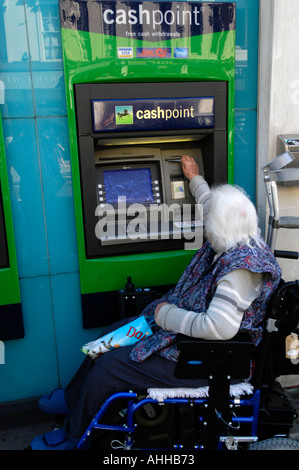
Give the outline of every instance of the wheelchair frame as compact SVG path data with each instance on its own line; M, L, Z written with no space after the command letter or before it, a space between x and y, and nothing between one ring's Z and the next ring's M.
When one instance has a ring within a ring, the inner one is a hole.
M134 435L138 428L134 419L136 412L148 404L173 405L188 405L192 407L200 406L204 413L199 418L203 429L201 442L193 446L191 450L223 449L224 445L228 448L234 448L241 442L254 442L258 439L257 434L258 418L260 399L260 390L255 390L250 397L229 399L231 379L241 376L248 376L250 368L250 359L255 346L246 336L245 341L240 334L231 341L210 341L191 339L182 335L178 335L178 346L181 352L175 371L176 377L185 379L197 377L207 378L209 382L209 394L207 398L167 398L160 401L149 397L138 400L138 394L133 392L119 392L112 395L106 400L88 427L77 445L77 449L85 449L94 430L102 430L119 431L125 433L125 440L122 448L128 450L134 449L135 442ZM124 399L128 400L126 416L126 422L120 425L116 424L104 424L100 422L112 403L119 399ZM247 423L250 427L250 435L234 436L225 434L225 429L234 429L234 425L243 423ZM243 407L251 407L252 411L250 415L234 416L233 409ZM179 450L183 448L182 443L178 442L171 448ZM246 363L243 359L244 354L246 358Z
M180 353L178 362L175 369L175 377L185 379L187 385L190 378L204 378L208 380L209 390L208 396L203 398L167 398L160 400L149 397L139 399L138 394L132 391L115 393L108 398L96 414L77 445L78 449L90 449L92 435L95 430L103 430L123 433L125 437L121 447L125 450L140 449L135 438L140 427L136 422L135 418L138 411L148 405L168 405L198 407L198 426L197 433L198 441L187 449L192 451L205 450L236 450L239 445L246 446L256 443L260 438L258 433L261 393L264 384L261 372L265 365L265 350L260 349L259 355L262 366L257 368L252 377L254 391L251 394L235 398L230 397L230 389L231 381L243 377L249 377L252 366L252 361L256 356L256 348L246 333L240 333L231 340L227 341L212 341L190 338L179 334L177 340ZM126 421L121 424L106 424L101 422L106 412L113 403L120 399L127 399ZM173 450L186 450L186 447L178 437L171 448ZM266 336L264 348L269 351L269 336ZM241 431L246 424L246 433ZM269 386L273 385L270 378ZM179 437L179 428L176 433ZM271 336L273 332L267 332Z
M122 447L125 451L134 449L134 434L137 430L137 426L134 422L134 416L137 411L145 405L150 404L160 404L191 405L189 406L200 405L208 405L208 399L188 398L171 398L165 399L162 403L155 399L149 398L145 398L137 401L138 395L133 392L120 392L110 396L102 406L88 427L77 445L77 449L82 449L87 448L90 436L94 430L102 430L119 431L125 433L126 437ZM232 424L237 423L249 423L251 427L251 436L238 436L231 440L231 436L220 436L219 443L216 449L221 450L225 443L228 449L234 447L241 442L254 442L258 440L257 434L257 421L259 409L260 395L260 390L256 390L250 398L246 399L237 399L231 400L232 405L241 406L252 406L253 412L251 416L244 416L232 417ZM125 424L119 425L111 425L100 423L101 419L113 401L122 398L128 399L127 420ZM199 444L191 450L205 450L205 445ZM181 443L176 443L172 448L178 450L182 449Z

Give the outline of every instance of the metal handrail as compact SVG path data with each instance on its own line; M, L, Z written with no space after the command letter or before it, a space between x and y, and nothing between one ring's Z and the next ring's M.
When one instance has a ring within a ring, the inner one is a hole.
M298 253L280 250L275 250L277 235L278 228L295 229L299 229L299 217L284 216L280 218L278 190L277 184L294 181L298 181L299 185L299 168L295 167L289 168L282 168L293 161L294 159L293 155L289 152L285 152L272 160L266 165L262 169L264 173L264 180L269 208L268 230L267 237L267 243L270 248L277 256L291 258L293 259L298 258Z

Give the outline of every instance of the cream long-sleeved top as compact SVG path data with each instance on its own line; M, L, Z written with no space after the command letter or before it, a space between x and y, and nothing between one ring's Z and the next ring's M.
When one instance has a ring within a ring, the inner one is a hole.
M263 274L251 272L247 270L239 269L223 276L218 283L214 296L206 312L196 312L183 309L171 304L163 305L156 316L156 323L165 330L184 334L191 337L214 340L226 340L232 338L238 332L243 316L244 312L261 293L263 286ZM209 207L210 193L210 188L202 176L195 176L190 183L190 189L198 204L203 204L203 215L204 219Z

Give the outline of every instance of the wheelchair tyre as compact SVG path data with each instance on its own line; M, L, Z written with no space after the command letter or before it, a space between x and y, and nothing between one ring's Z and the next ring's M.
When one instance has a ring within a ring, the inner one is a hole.
M274 438L266 439L266 440L254 443L249 446L248 450L299 450L299 442L294 440L290 438L278 437L272 437Z

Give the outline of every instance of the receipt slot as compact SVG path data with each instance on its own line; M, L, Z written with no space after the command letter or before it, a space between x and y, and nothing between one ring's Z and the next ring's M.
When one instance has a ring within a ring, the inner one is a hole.
M202 245L203 225L200 209L196 205L181 167L180 159L183 154L193 155L199 166L200 172L210 184L216 183L233 182L235 4L228 2L183 2L60 0L60 14L71 152L71 159L79 259L83 322L85 328L111 323L118 318L118 292L123 289L128 276L132 278L136 288L160 289L176 283L194 252Z
M6 162L4 141L2 128L1 115L0 118L0 287L0 341L23 338L24 332L18 273L15 247L13 226L7 170Z

